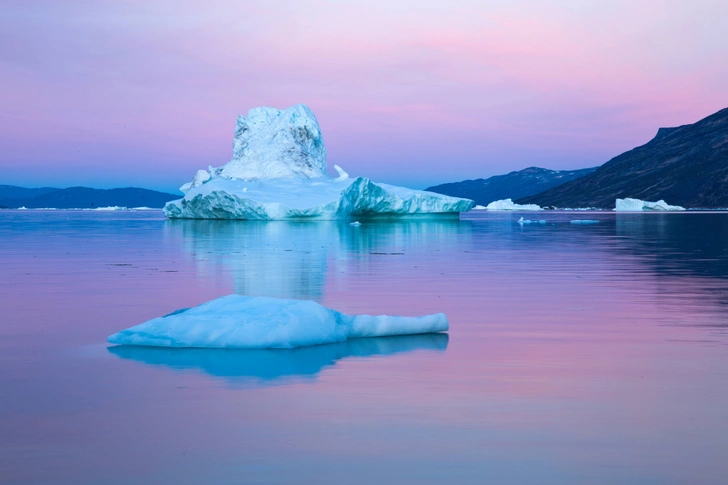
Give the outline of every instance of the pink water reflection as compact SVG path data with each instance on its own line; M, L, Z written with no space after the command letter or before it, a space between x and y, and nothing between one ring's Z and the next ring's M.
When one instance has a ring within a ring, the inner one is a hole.
M9 482L230 483L265 480L281 483L405 483L686 483L720 483L727 472L725 461L728 390L724 384L726 361L726 275L706 276L699 262L684 263L692 248L680 219L629 228L607 213L598 227L571 227L567 215L553 214L553 226L522 229L508 216L482 216L458 223L418 223L363 226L333 225L172 224L153 217L48 219L39 224L33 217L0 222L3 322L0 382L6 391L0 410L0 467ZM312 298L341 311L404 314L444 311L452 322L447 343L438 350L414 343L404 351L325 356L326 349L315 349L308 360L325 357L320 369L291 371L272 377L240 370L234 357L212 368L166 357L120 358L106 351L102 339L117 329L242 288L255 293L290 292L290 296ZM645 255L643 244L657 241L662 250ZM703 220L711 232L723 220ZM667 236L657 240L653 228ZM722 247L722 239L706 243Z

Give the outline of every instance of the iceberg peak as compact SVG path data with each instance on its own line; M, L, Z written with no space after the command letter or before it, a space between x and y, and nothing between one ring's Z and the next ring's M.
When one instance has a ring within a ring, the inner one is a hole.
M232 160L219 169L219 175L224 177L250 180L288 178L301 178L308 179L326 176L326 152L319 124L313 112L305 104L299 104L283 110L265 107L250 109L247 116L239 115L234 133Z

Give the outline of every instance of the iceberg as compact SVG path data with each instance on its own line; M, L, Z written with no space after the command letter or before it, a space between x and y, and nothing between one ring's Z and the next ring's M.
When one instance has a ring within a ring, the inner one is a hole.
M535 204L525 204L527 205L516 204L509 198L507 199L499 200L489 203L486 207L487 210L518 210L535 211L539 211L543 209Z
M470 210L474 204L472 200L452 197L374 182L365 177L350 177L338 164L334 167L338 175L335 179L326 174L326 153L320 127L314 114L307 106L300 104L284 110L269 108L257 108L250 110L247 116L238 116L234 137L232 159L225 166L198 171L193 180L179 188L186 195L181 199L168 202L163 211L168 218L281 220L296 219L333 220L378 216L457 216L462 212Z
M623 212L652 211L684 211L686 208L679 206L674 206L667 204L663 199L656 202L651 202L630 198L626 198L624 199L616 199L615 210Z
M207 302L194 308L178 310L166 316L153 319L110 336L107 341L112 344L180 348L224 348L247 349L291 348L340 342L354 338L421 334L448 331L448 318L442 313L417 317L354 315L347 315L325 307L313 301L230 295Z

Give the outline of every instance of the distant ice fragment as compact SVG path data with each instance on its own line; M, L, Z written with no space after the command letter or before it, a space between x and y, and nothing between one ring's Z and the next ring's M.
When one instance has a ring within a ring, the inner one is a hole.
M176 311L166 316L153 319L110 336L108 340L111 344L188 348L236 348L240 349L265 348L291 348L340 342L353 338L419 334L448 331L448 318L442 313L418 317L347 315L325 307L313 301L230 295L216 299L193 308Z
M487 208L486 206L480 205L475 205L473 208L473 210L486 210Z
M540 224L544 225L546 224L546 220L540 220L536 221L526 220L522 217L516 222L521 225L528 224Z
M527 204L523 205L519 204L515 204L510 198L491 202L486 207L487 210L519 210L534 211L538 211L542 210L541 207L535 204Z
M572 224L580 225L597 224L601 222L598 220L582 220L577 219L569 221Z
M623 212L654 211L684 211L686 208L679 206L672 206L668 204L663 200L655 202L651 202L630 198L623 199L616 199L615 210Z
M358 221L355 221L351 223L348 225L355 226L359 226L362 224Z
M192 182L181 186L184 198L167 203L163 211L168 218L277 220L294 219L336 220L362 216L392 216L457 215L472 208L474 201L372 182L363 176L353 179L340 167L334 166L339 176L333 179L326 174L326 153L320 128L313 112L304 105L297 105L285 110L269 108L257 108L250 110L247 117L238 116L232 160L222 167L198 171Z

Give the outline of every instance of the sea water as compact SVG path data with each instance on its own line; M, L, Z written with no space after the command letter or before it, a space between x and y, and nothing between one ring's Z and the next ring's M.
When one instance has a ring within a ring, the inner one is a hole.
M331 222L168 221L158 212L0 211L0 484L314 483L513 484L723 484L728 472L728 213L637 214L541 212L544 224L518 225L519 213L470 213L458 220L365 222L358 226ZM343 343L290 350L225 351L115 347L104 343L107 336L129 326L230 293L309 299L343 312L400 315L447 313L451 326L448 334L352 340ZM599 220L599 224L570 224L571 219Z

